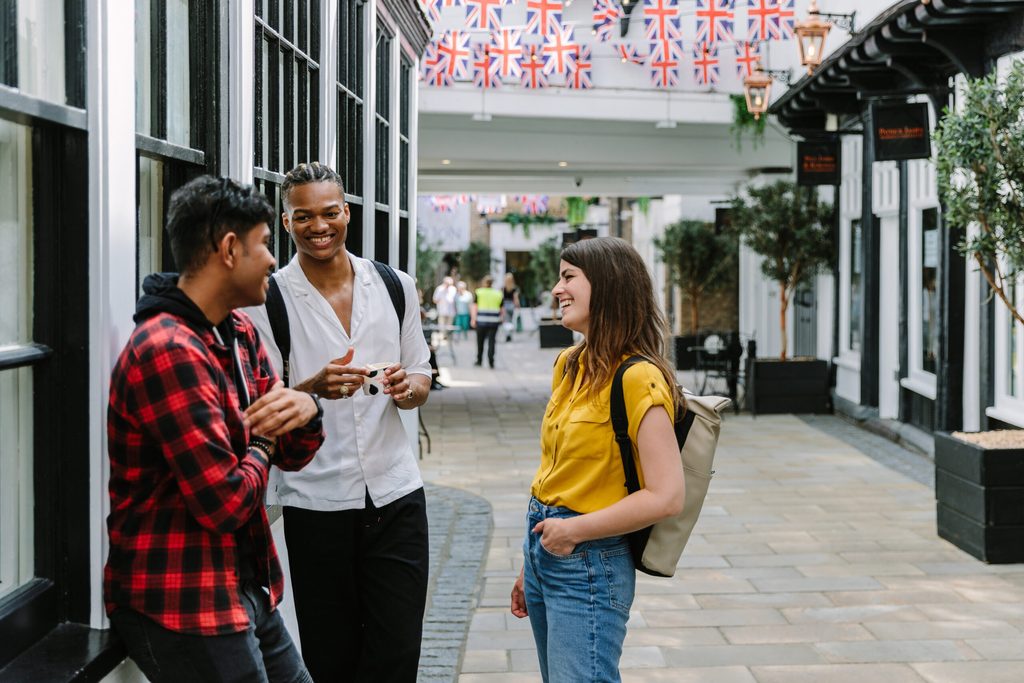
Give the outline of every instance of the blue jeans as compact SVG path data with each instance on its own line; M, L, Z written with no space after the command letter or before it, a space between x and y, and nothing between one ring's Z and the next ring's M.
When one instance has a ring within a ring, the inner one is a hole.
M134 660L148 680L157 683L313 683L277 609L271 612L267 593L252 581L244 581L238 589L251 622L246 631L221 636L204 636L174 632L166 629L142 614L128 609L117 609L110 617L113 628L123 641L130 657Z
M540 670L545 683L616 683L620 680L618 665L626 632L626 626L635 591L635 570L627 541L622 535L581 543L567 556L554 555L541 545L541 535L531 531L534 526L547 517L568 518L579 514L567 508L546 506L533 497L530 501L524 550L525 557L524 590L527 608L540 662Z

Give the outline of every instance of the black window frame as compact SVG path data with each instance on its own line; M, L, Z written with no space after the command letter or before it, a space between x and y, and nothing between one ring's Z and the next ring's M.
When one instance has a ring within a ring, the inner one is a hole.
M274 253L279 265L285 264L294 254L294 248L280 218L282 211L280 188L286 173L298 163L320 159L320 81L322 57L320 14L321 0L254 0L254 123L253 174L255 186L263 192L275 207L277 218L272 228ZM266 48L267 83L263 81L264 58L264 44ZM266 127L267 154L264 159L264 123ZM294 103L295 109L284 107L287 102ZM267 109L263 108L264 92L267 97Z
M89 623L92 596L90 488L80 483L90 480L89 303L89 230L82 230L82 218L89 215L89 159L85 88L86 10L84 0L65 0L65 104L55 103L18 92L17 77L5 72L0 91L0 118L31 127L31 198L33 254L33 306L32 341L0 351L0 371L31 367L33 374L33 413L34 577L0 600L0 670L64 622ZM5 3L0 19L5 40L0 62L17 53L15 3ZM51 428L59 418L60 429Z
M150 3L150 28L152 76L150 87L151 104L149 126L150 134L136 133L136 268L139 268L142 219L140 208L141 177L140 168L143 156L163 164L162 206L166 207L173 192L192 179L205 173L219 175L220 123L220 71L217 67L220 47L220 18L216 5L200 0L189 0L189 75L191 96L189 113L190 131L188 147L167 140L167 98L166 59L167 16L165 0L139 0ZM158 270L171 271L176 270L165 231L161 230L163 245Z

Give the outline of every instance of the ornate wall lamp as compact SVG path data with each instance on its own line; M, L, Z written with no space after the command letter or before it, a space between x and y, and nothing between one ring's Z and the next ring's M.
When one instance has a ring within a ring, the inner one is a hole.
M797 36L801 64L807 66L809 75L822 63L825 40L832 26L835 25L847 31L851 34L855 34L855 18L856 12L849 14L840 14L820 13L817 6L816 0L812 0L808 9L808 17L795 25L795 32Z
M790 70L771 70L765 71L758 66L755 71L744 79L743 83L747 109L757 120L766 112L770 103L771 86L774 79L789 85L791 74Z

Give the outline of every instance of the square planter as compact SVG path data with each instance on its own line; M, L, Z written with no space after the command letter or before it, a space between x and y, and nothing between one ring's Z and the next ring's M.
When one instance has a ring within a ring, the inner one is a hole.
M696 351L691 349L700 345L702 340L702 335L694 335L677 335L673 337L675 357L675 365L677 370L693 370L696 366Z
M569 329L562 326L560 322L556 321L542 321L539 326L540 348L565 348L573 345L573 332Z
M829 365L827 361L816 359L798 359L783 361L775 359L757 359L748 363L748 375L746 405L755 414L800 413L829 413Z
M936 495L938 535L977 558L989 563L1009 563L1024 562L1024 449L989 449L955 438L946 432L935 432Z

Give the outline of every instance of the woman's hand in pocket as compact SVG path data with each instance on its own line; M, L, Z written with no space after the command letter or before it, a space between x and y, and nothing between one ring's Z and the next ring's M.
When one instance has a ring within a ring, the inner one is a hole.
M571 519L563 519L551 517L543 520L534 526L533 532L541 535L540 541L545 550L555 555L566 556L571 554L580 541L573 533L573 523Z

